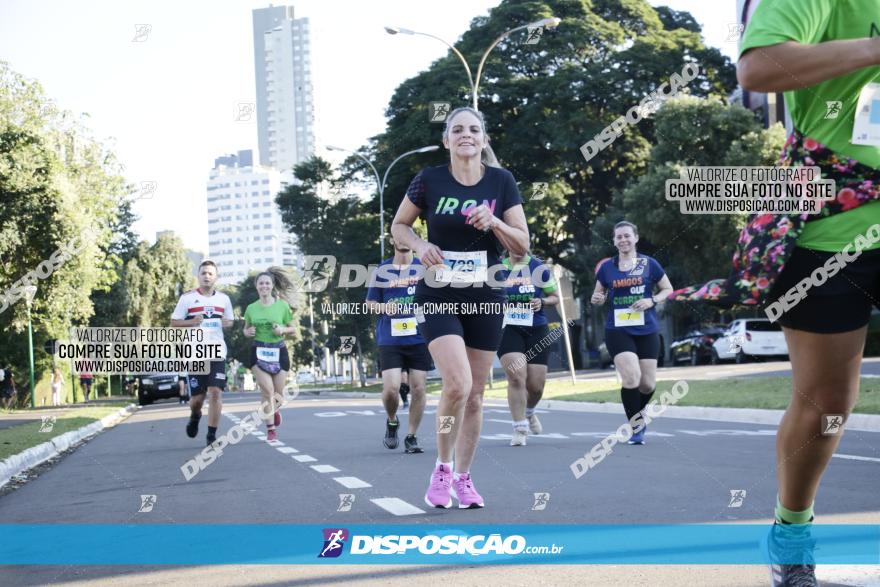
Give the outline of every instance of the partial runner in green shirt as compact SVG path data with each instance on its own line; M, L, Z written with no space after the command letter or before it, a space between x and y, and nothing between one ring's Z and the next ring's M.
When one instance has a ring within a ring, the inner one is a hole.
M288 303L281 299L277 299L273 304L266 306L259 300L252 303L247 307L244 316L246 325L256 327L255 341L269 343L276 343L282 341L284 337L275 334L273 330L274 325L285 326L293 320L292 312Z
M741 55L748 51L792 41L803 44L816 44L829 41L867 38L880 35L880 14L877 0L762 0L748 23L740 50ZM805 136L820 142L839 155L854 159L867 166L880 170L880 147L852 144L853 126L860 94L867 83L880 83L880 67L865 67L806 88L784 92L785 102L795 129ZM799 247L828 252L839 252L859 234L864 235L869 227L880 222L880 202L873 202L844 213L807 222L796 243ZM869 249L880 248L880 243L875 243Z

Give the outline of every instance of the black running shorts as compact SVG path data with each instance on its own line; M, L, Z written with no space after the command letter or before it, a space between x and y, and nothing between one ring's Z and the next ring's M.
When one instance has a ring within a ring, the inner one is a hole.
M527 354L530 350L532 355L527 355L527 364L542 365L546 366L548 362L550 342L548 336L550 331L548 325L532 326L506 325L503 330L502 339L497 353L499 358L508 353L516 353Z
M226 389L226 362L223 360L219 361L212 361L210 364L210 373L202 375L189 375L190 396L196 396L206 393L208 387L218 387L221 391Z
M784 327L808 332L827 334L847 332L861 328L869 322L872 306L880 308L880 249L862 252L858 258L846 265L821 285L810 287L803 298L779 317L778 322ZM802 280L810 277L817 268L822 266L834 253L818 251L796 247L775 282L768 297L768 305L781 297Z
M613 358L617 355L624 352L631 352L636 354L639 359L658 359L660 351L660 342L658 333L653 333L641 335L633 335L618 329L606 329L605 334L605 343L610 356Z
M382 372L389 369L400 368L406 370L412 369L426 372L433 369L433 365L431 357L426 344L417 344L413 345L405 345L379 346L380 360L380 368Z
M465 288L466 294L451 295L447 297L422 296L417 293L415 302L417 307L416 315L419 331L429 344L434 340L444 335L456 335L462 338L466 347L481 350L496 352L501 342L502 333L504 297L486 286L479 288Z

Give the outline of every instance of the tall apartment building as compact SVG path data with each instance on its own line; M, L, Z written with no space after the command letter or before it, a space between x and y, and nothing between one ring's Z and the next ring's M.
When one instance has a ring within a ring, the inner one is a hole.
M289 172L294 165L307 159L315 152L313 94L311 80L309 22L307 18L294 19L293 6L271 7L253 10L253 26L259 157L259 164Z
M262 270L270 266L296 267L299 263L298 254L291 235L285 231L280 214L274 202L276 194L292 181L292 176L272 168L253 163L252 150L216 158L207 183L207 203L209 234L209 258L217 264L220 270L219 284L238 283L252 271Z

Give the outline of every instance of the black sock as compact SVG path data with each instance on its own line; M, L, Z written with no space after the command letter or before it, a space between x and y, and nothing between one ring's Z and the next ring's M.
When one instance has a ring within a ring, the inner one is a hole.
M195 421L198 421L201 417L201 412L194 409L192 409L191 412L191 419Z
M631 421L634 416L640 412L640 400L639 396L641 395L638 388L621 388L621 398L628 421Z
M208 435L211 436L216 436L217 427L209 426L208 427Z
M640 411L644 409L651 399L656 389L656 388L647 393L640 392Z

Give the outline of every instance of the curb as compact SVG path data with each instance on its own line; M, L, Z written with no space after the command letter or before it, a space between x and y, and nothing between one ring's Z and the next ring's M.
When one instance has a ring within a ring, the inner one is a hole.
M95 422L75 430L60 435L48 441L11 456L0 462L0 488L6 485L12 477L36 466L56 456L86 438L114 426L129 416L139 408L135 403L130 405L106 416Z
M773 425L777 427L784 413L783 410L689 406L673 406L669 405L663 413L663 417L672 418ZM564 411L604 413L620 415L624 412L621 403L597 403L554 400L542 400L536 407ZM862 414L851 414L845 425L846 430L869 432L880 432L880 415Z

